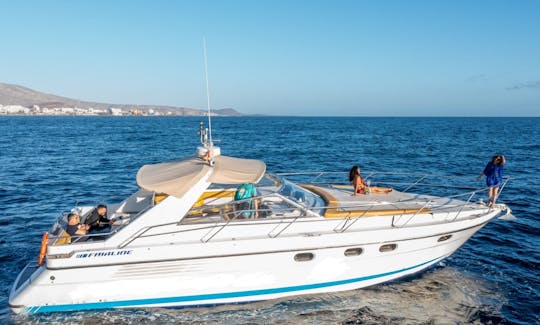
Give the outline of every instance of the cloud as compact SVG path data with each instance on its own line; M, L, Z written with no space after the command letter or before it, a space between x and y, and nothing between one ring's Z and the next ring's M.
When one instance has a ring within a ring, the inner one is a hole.
M513 86L505 88L508 90L514 90L527 89L525 88L532 89L540 89L540 81L528 81L526 82L518 83Z

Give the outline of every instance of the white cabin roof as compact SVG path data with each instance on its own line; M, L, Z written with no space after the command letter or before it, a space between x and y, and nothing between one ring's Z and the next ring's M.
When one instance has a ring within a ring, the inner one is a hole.
M180 198L192 187L210 172L209 182L221 184L230 184L257 183L263 176L266 170L266 166L263 161L249 159L245 159L223 156L218 156L214 158L215 164L212 168L208 162L200 158L194 157L168 162L141 166L136 177L137 183L142 189L159 193L165 193Z

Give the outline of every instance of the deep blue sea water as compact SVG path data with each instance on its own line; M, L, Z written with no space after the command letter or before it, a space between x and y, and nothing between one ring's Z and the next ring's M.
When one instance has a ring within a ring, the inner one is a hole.
M540 323L539 221L540 165L540 118L388 118L250 117L213 119L214 138L219 139L223 154L264 160L271 172L322 171L346 171L354 164L362 165L363 170L413 172L476 177L494 153L503 153L507 159L505 174L513 178L499 199L512 208L517 220L508 221L497 219L486 226L452 256L437 266L407 279L356 291L294 298L248 304L194 309L148 309L66 313L43 315L13 315L6 305L10 287L24 265L37 257L42 233L47 230L60 212L69 210L76 204L114 203L122 200L137 189L135 178L138 168L145 164L165 161L193 154L199 140L197 134L199 118L77 117L0 117L0 272L0 323L151 323L225 323L246 324L261 323L378 324L382 323L431 324L529 324Z

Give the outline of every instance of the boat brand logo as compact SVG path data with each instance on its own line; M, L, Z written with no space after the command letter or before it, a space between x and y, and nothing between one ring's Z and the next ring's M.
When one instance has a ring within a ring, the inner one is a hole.
M116 256L131 255L132 251L133 250L122 250L120 251L98 252L92 253L81 253L76 255L76 258L82 258L99 257L112 256Z

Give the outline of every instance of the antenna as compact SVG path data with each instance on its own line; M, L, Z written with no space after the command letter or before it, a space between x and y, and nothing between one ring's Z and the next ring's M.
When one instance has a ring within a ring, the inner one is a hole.
M204 132L201 128L202 139L208 144L203 145L206 147L205 160L207 160L210 166L214 166L215 162L213 158L215 154L214 150L212 134L211 118L210 97L209 92L208 71L207 62L206 45L206 41L204 35L203 37L204 62L205 67L205 71L206 89L207 97L208 119L208 129L204 130Z
M208 73L207 62L206 45L206 41L204 35L203 38L203 44L204 58L205 72L206 88L207 100L208 118L209 134L210 146L210 150L212 150L213 144L212 132L211 119L210 99L209 90Z

